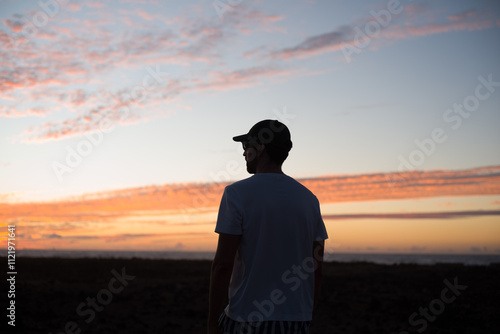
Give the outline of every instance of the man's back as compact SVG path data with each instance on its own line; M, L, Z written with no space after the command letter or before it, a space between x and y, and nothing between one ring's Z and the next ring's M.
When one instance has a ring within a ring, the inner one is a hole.
M252 322L274 320L299 321L310 321L312 316L314 293L314 277L313 242L328 238L321 216L318 200L310 191L292 178L283 174L273 173L261 173L226 187L222 200L215 232L241 235L241 241L235 261L229 292L230 301L225 313L234 320Z
M221 202L215 232L219 233L218 243L211 271L207 334L236 334L253 332L252 328L270 334L308 334L311 323L314 303L318 300L322 276L324 241L328 236L321 216L318 199L306 188L283 173L282 166L293 146L290 132L286 125L276 120L259 121L245 134L233 137L234 141L241 142L248 172L256 175L226 187ZM225 302L229 293L229 305Z

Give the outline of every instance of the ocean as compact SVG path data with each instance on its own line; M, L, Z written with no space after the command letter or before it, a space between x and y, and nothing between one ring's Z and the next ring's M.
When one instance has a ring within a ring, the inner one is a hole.
M341 253L326 253L324 258L326 262L364 262L387 265L404 264L431 265L441 263L461 263L465 265L474 265L485 266L496 263L500 265L500 255L486 254L479 254L475 255L471 254L385 254ZM16 257L51 257L74 258L131 258L154 259L195 260L212 260L214 256L214 252L192 252L170 251L89 251L67 250L33 250L16 250ZM3 256L7 257L5 251Z

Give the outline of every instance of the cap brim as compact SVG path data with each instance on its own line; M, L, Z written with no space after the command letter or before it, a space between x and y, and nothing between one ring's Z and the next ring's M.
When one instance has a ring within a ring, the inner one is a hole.
M245 135L241 135L233 137L233 140L237 142L242 142L247 141L248 135L249 134L243 134Z

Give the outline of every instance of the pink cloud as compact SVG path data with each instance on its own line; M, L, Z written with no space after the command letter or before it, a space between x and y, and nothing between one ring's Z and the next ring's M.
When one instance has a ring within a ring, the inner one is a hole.
M42 115L42 110L28 112L23 102L34 98L53 104L50 111L69 110L77 115L72 118L51 120L33 126L18 134L17 139L28 144L61 139L95 130L100 115L107 112L117 125L134 124L155 116L138 117L135 113L125 115L119 111L130 102L135 107L151 108L167 102L188 90L227 90L259 84L265 79L289 75L289 71L272 67L258 66L243 69L226 71L213 70L211 76L203 77L202 73L191 73L185 78L168 78L165 84L154 88L142 101L125 102L124 94L130 95L133 88L141 83L126 83L120 87L106 87L107 77L117 69L132 69L150 64L154 66L170 64L190 65L194 62L202 62L219 66L224 56L221 49L241 32L248 32L250 28L271 29L273 23L283 19L275 15L269 15L241 6L223 22L212 17L178 17L173 21L179 26L175 31L168 28L157 30L143 29L134 24L134 29L115 33L106 26L115 23L114 13L107 13L105 9L81 19L75 16L62 16L37 32L37 38L16 45L10 41L17 36L12 32L0 32L0 40L5 41L0 59L12 64L12 68L0 68L0 89L3 98L9 98L14 102L10 108L1 110L0 117L23 117L27 115ZM130 19L132 15L148 20L157 18L156 13L149 13L141 9L132 11L123 9L118 12L126 16L122 20ZM99 101L89 87L91 82L106 88L96 88L119 98ZM13 29L21 29L20 16L12 16L7 23ZM84 10L77 5L68 10ZM102 8L97 3L91 3L90 7ZM201 76L205 80L197 81ZM135 22L125 21L130 24Z
M23 110L18 110L14 108L7 106L0 106L0 117L15 118L32 116L45 117L47 113L44 108L35 108Z
M430 18L435 19L434 17L435 12L432 8L430 3L428 2L416 2L412 3L409 3L404 5L402 14L407 18L411 20L414 20L423 17L430 19Z
M100 92L101 97L81 89L74 90L67 93L54 94L51 89L46 87L32 96L36 99L47 100L55 99L55 104L78 113L78 117L57 121L50 121L30 127L17 136L18 141L26 143L41 143L52 140L57 140L98 130L103 120L110 122L114 126L134 124L145 121L150 117L165 116L161 113L153 113L147 114L136 112L136 110L147 108L154 111L159 102L165 103L186 91L195 90L228 90L260 84L264 80L289 75L294 73L288 70L264 66L226 72L214 72L205 80L194 79L181 81L170 78L162 85L158 85L147 92L143 99L140 95L137 100L130 99L131 88L112 94L104 90ZM7 117L21 117L25 114L15 114L11 111L6 111L0 115Z
M66 9L70 11L75 12L81 11L82 7L80 4L72 2L73 3L69 3L65 5L64 4L64 9Z
M140 114L131 112L128 108L120 107L119 103L107 108L100 108L92 110L90 112L72 119L68 119L61 121L48 122L38 125L29 128L19 135L19 141L27 143L41 143L52 140L56 140L68 137L79 135L96 131L110 131L117 125L128 125L140 122L144 118Z
M119 13L123 15L130 18L131 15L136 16L137 16L143 19L143 20L150 21L157 19L162 19L161 15L155 14L153 14L142 9L128 10L123 9L119 9L118 12Z
M225 22L233 25L237 28L243 33L246 33L248 29L253 30L257 28L264 31L275 31L284 32L284 29L276 26L275 23L280 21L284 19L284 17L279 15L266 14L260 11L256 10L251 10L247 8L242 4L238 5L238 10L228 11L224 17ZM250 22L253 26L248 26Z
M128 26L132 27L135 26L136 26L136 24L130 17L126 16L122 17L119 19Z
M55 40L59 38L59 35L56 33L51 31L45 30L41 30L37 33L36 37L41 39L50 40Z
M92 8L103 8L107 6L106 4L101 2L95 1L93 2L86 2L85 5Z
M72 103L77 106L78 106L82 105L86 103L88 97L85 91L84 91L80 89L78 91L77 89L71 97Z
M146 121L152 118L167 116L160 112L158 113L154 107L158 101L167 102L174 98L181 92L182 88L177 81L173 80L162 86L160 85L155 89L142 96L130 95L131 89L124 90L114 94L102 89L98 94L90 94L82 90L77 90L67 94L60 94L58 98L68 109L73 110L79 114L74 118L55 121L50 121L30 127L18 135L14 140L30 144L38 144L53 140L58 140L96 131L109 131L116 126L126 126ZM39 96L51 93L47 91L41 92ZM147 105L148 112L144 111Z
M272 24L283 19L281 16L265 14L259 11L249 9L241 3L236 10L227 12L223 21L210 17L206 19L193 18L189 15L176 17L174 21L180 25L180 34L185 40L181 41L179 55L186 59L210 63L217 61L221 58L219 47L223 43L227 43L233 39L239 33L247 34L251 31L260 30L270 31L271 30L279 30Z
M453 15L448 16L448 19L452 21L462 21L466 20L470 18L474 18L478 17L478 14L476 10L475 9L471 9L469 10L461 13L455 14L451 14Z
M428 16L431 12L429 6L425 4L412 4L405 7L401 17L408 19L403 26L397 23L397 18L386 27L380 27L381 31L380 36L370 36L371 40L383 37L386 39L405 39L455 31L470 31L487 29L493 27L495 22L492 16L488 13L479 13L475 10L471 10L464 12L450 15L440 22L424 23L416 23L423 16ZM357 39L360 34L356 32L355 28L363 30L367 23L375 21L373 17L367 17L359 21L348 26L341 27L332 31L308 37L302 42L290 47L283 48L268 52L267 57L285 60L296 58L306 58L317 55L340 51L349 46L357 46ZM261 57L264 50L257 49L245 55L250 56ZM433 18L436 22L439 19Z
M32 108L34 109L29 109L26 111L29 115L42 116L42 117L46 115L47 113L47 111L43 108Z
M342 27L341 29L334 31L310 37L295 46L289 48L285 48L277 51L271 52L270 57L275 58L286 60L292 58L305 58L324 53L339 51L346 45L351 33Z
M457 21L438 24L430 24L422 26L408 27L406 30L406 36L424 36L454 31L461 31L465 30L469 31L480 30L486 29L492 27L493 25L491 20L480 20L472 22Z
M219 72L213 73L211 78L205 82L201 82L195 85L194 89L199 90L209 89L212 90L228 90L238 88L251 86L260 83L262 79L280 76L290 75L292 72L278 68L262 66L263 67L255 67L229 72Z
M14 32L22 32L24 27L24 23L19 21L15 21L8 19L3 21L4 25L11 29Z
M145 20L146 20L150 21L155 19L156 15L152 15L152 14L147 12L143 10L139 10L136 12L138 16L139 16Z

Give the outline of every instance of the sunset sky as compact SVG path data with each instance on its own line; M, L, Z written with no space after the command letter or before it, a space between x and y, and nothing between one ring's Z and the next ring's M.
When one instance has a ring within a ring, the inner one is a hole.
M500 1L250 1L246 0L174 1L125 0L121 1L0 1L0 223L16 225L18 248L31 249L213 251L216 245L215 220L224 185L248 177L241 145L230 140L263 119L277 119L289 126L294 146L282 170L310 188L318 197L330 237L327 243L328 252L393 253L500 253Z

